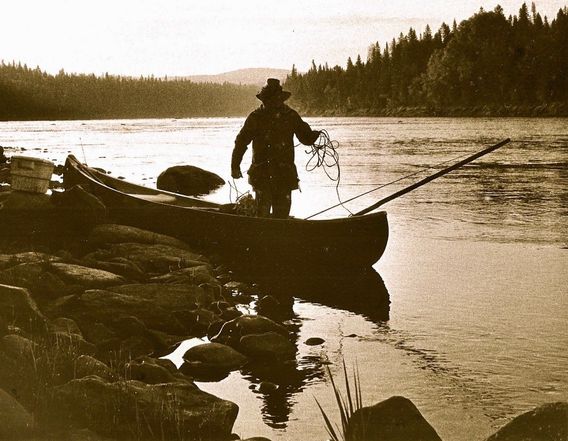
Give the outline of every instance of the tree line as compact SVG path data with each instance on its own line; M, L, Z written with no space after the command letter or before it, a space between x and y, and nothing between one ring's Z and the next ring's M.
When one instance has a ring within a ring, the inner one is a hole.
M84 119L192 117L203 116L207 117L243 115L256 106L256 87L231 84L196 83L186 80L172 80L150 77L133 78L108 75L99 76L67 73L62 70L56 75L47 74L38 67L33 69L15 62L7 63L3 61L0 64L0 120Z
M444 23L434 35L428 25L420 36L412 28L381 48L378 42L370 46L365 62L359 55L354 63L349 57L346 67L313 64L308 72L299 74L294 66L284 85L293 93L291 103L305 113L315 115L461 115L568 115L568 7L561 8L551 22L540 14L533 3L530 11L525 2L521 7L518 15L506 17L500 5L492 11L480 11L458 25L454 20L452 28Z

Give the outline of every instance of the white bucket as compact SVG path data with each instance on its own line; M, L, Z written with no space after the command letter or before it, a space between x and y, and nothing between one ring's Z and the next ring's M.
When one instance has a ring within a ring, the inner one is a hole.
M13 190L45 194L49 187L49 183L53 173L54 163L50 161L38 158L23 156L12 156L10 172L11 176L11 186Z

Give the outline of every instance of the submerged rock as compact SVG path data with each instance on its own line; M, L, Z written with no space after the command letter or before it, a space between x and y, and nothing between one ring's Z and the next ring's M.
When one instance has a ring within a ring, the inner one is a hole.
M192 384L183 383L150 385L134 380L108 383L95 375L72 381L54 389L54 404L49 421L60 426L81 425L98 433L120 439L130 437L134 432L142 439L153 439L156 433L165 439L176 439L181 432L189 439L228 439L239 408L233 403L220 399L202 391Z
M209 171L190 165L180 165L171 167L160 174L157 179L157 188L164 190L191 196L197 196L207 194L225 184L225 181L219 176Z
M538 407L515 418L486 440L488 441L529 441L568 440L568 402L556 402L554 403L548 403Z
M276 359L279 360L287 360L295 357L296 349L295 345L291 343L288 339L280 334L273 332L269 332L261 334L251 334L243 336L240 340L239 346L245 354L255 358L270 360Z
M363 407L355 412L349 422L345 439L361 441L395 441L410 440L433 441L442 441L431 425L427 422L413 403L405 397L394 396L388 399L369 407Z

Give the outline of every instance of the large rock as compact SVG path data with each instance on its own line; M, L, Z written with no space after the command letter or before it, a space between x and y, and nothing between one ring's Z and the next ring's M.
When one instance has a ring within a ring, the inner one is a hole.
M198 286L186 284L181 285L175 284L167 284L149 283L147 284L133 284L116 286L108 288L108 290L114 292L142 299L152 300L156 305L172 311L179 310L191 309L198 305L208 305L213 299L206 291Z
M239 344L241 337L251 334L263 334L269 332L274 332L286 337L288 336L288 332L285 327L265 317L258 315L243 315L225 323L217 335L212 339L216 342L233 346L237 346Z
M0 387L10 394L26 407L30 409L36 400L35 388L32 379L34 379L37 373L34 363L34 346L31 341L16 335L6 335L0 341Z
M295 358L296 348L286 337L274 332L269 332L261 334L251 334L241 337L239 344L239 348L247 355L251 357L266 360L285 360Z
M5 440L20 440L28 437L30 434L33 427L33 418L29 412L16 400L12 396L2 389L0 387L0 439Z
M102 288L125 283L125 278L107 271L87 267L79 265L60 263L51 263L49 266L49 270L58 276L63 281L66 283L81 286L86 289Z
M54 390L53 414L48 421L62 426L80 425L104 435L119 439L128 438L135 434L142 439L154 439L157 433L161 439L178 439L180 433L187 439L228 439L239 408L233 403L219 399L198 389L195 385L184 383L150 385L134 380L110 384L95 376L72 381Z
M81 355L74 360L74 368L75 378L78 379L94 375L99 377L107 381L112 381L115 379L115 375L107 365L101 361L89 355Z
M409 440L432 441L442 441L431 425L427 422L413 403L405 397L394 396L375 405L357 410L349 421L346 434L346 440L355 441L404 441Z
M225 184L225 181L219 176L211 172L194 166L186 165L172 166L159 175L157 181L157 188L164 190L187 195L195 196L207 194Z
M62 258L55 256L40 252L31 251L29 252L23 252L15 254L0 254L0 271L10 267L25 263L33 263L56 262L60 261Z
M488 441L553 441L568 440L568 402L556 402L542 405L517 417L503 427L493 435L486 439Z
M221 288L211 270L211 266L201 264L201 265L185 268L174 271L158 276L151 278L151 281L160 283L179 284L208 284L217 285L218 287L217 291L220 292Z
M61 278L50 270L51 263L23 263L4 270L0 272L0 283L24 288L28 289L36 301L41 304L53 299L82 291L82 288L78 285L69 285L62 281Z
M148 277L138 265L126 258L113 256L110 252L98 251L84 257L80 262L85 266L110 272L124 277L128 280L139 281L145 281Z
M186 243L170 236L156 233L130 226L111 224L103 224L95 227L90 233L88 239L93 245L103 245L121 243L136 243L153 245L157 244L166 245L181 249L187 250L188 246Z
M156 384L182 382L188 382L187 377L177 371L177 368L172 364L169 368L167 364L172 363L168 360L164 360L148 357L142 357L139 359L128 362L125 367L131 379L140 381L149 384Z
M155 303L153 299L143 298L132 293L126 294L104 290L87 290L79 297L75 296L67 298L52 313L62 316L69 317L80 323L81 329L88 338L89 333L84 329L95 323L99 323L113 330L113 325L120 317L132 316L138 319L148 328L162 331L171 335L187 335L187 329L173 316L171 311Z
M23 288L5 285L0 284L0 317L7 323L13 324L29 332L43 332L46 328L46 320L27 290Z
M224 372L229 372L240 368L247 362L247 358L236 350L228 346L216 343L207 343L195 346L187 350L183 357L186 367L189 372L193 370L198 373L204 373L209 371Z
M182 250L173 246L159 244L151 245L135 243L119 243L110 245L109 250L101 250L90 254L86 257L96 260L104 260L109 256L125 258L133 262L146 272L156 274L163 274L183 268L203 265L206 259L202 255L186 250Z

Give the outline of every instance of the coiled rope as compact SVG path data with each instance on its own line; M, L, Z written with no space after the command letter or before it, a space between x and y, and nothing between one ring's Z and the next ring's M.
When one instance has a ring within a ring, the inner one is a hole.
M344 206L339 193L339 187L341 179L341 171L339 163L339 154L337 150L339 147L339 142L330 138L329 133L325 130L321 130L320 135L314 144L311 145L309 149L304 152L311 155L307 162L305 167L308 172L311 172L318 168L322 167L326 175L331 181L336 182L335 188L340 207L341 206L352 215L353 214L348 208Z

